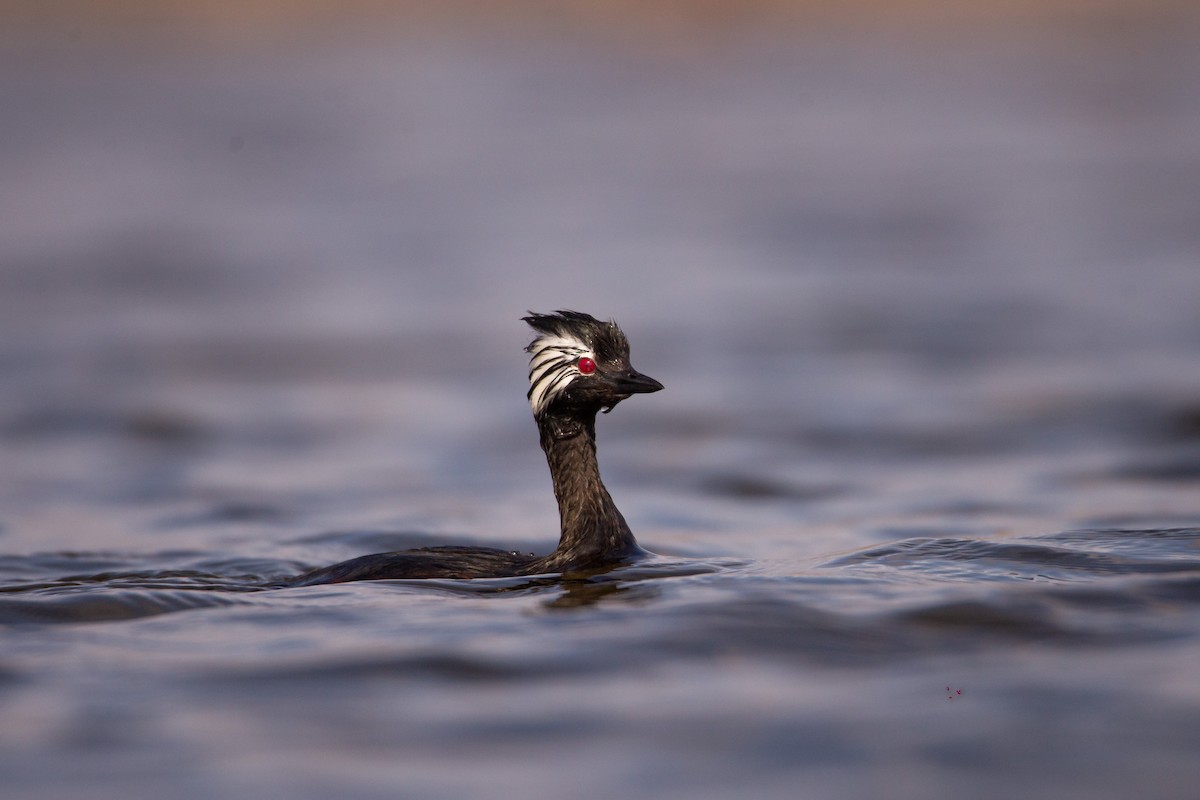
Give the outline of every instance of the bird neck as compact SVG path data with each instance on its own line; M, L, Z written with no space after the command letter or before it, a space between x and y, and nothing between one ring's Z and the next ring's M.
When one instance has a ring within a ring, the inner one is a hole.
M635 538L602 482L596 457L595 430L595 411L589 414L543 415L538 421L541 445L547 458L560 515L561 533L559 546L551 557L564 568L582 567L620 560L639 551Z

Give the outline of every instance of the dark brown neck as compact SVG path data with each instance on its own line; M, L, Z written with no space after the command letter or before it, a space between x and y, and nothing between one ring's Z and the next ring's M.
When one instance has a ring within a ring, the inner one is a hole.
M635 538L602 482L596 457L595 436L595 412L589 415L565 416L544 415L538 422L542 448L546 454L560 513L561 533L559 545L555 552L547 557L548 565L558 569L585 568L623 561L640 551Z

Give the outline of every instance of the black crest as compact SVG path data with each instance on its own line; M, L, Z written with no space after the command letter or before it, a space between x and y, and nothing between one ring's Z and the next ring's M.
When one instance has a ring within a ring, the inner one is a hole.
M540 314L532 312L522 319L541 334L525 350L533 353L541 342L548 336L575 340L593 353L598 360L611 361L629 357L629 344L624 334L614 321L602 321L586 313L569 310L558 310L551 314Z

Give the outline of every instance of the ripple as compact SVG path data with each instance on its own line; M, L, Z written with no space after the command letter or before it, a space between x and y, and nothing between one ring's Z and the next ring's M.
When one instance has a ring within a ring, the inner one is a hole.
M952 538L917 538L871 548L837 558L825 564L831 568L871 566L918 571L930 576L966 580L1006 577L1021 580L1056 578L1067 580L1101 576L1176 573L1200 570L1200 558L1197 552L1197 531L1193 529L1169 530L1077 531L1027 539L1002 541Z
M13 625L36 623L90 623L137 619L180 611L238 605L244 602L233 597L219 593L168 589L118 589L103 587L71 592L47 593L0 597L0 624Z

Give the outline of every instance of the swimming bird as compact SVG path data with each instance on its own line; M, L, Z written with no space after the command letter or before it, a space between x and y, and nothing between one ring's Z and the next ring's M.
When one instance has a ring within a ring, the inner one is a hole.
M595 423L598 411L607 412L633 394L658 392L663 384L632 369L628 339L614 322L600 320L581 312L560 310L550 314L529 313L524 319L537 334L526 350L530 355L528 396L547 460L560 516L560 537L556 550L544 556L492 548L468 546L436 546L363 556L293 577L286 585L297 586L367 580L427 578L471 578L521 576L602 568L627 563L645 555L601 479L596 456Z

